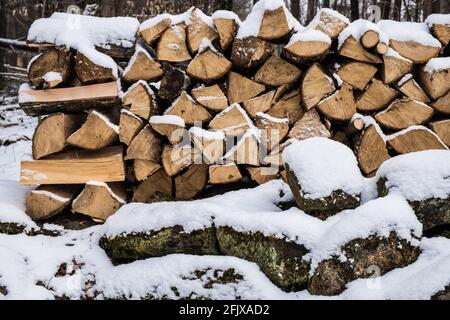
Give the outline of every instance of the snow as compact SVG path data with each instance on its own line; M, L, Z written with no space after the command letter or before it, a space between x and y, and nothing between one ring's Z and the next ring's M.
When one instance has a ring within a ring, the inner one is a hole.
M142 80L139 80L129 87L127 91L125 92L120 91L119 96L122 99L129 93L134 90L137 86L142 85L149 95L151 95L154 99L154 92L146 81Z
M432 14L428 16L425 21L430 27L436 24L445 24L450 25L450 14Z
M154 17L145 21L140 25L139 30L140 31L150 28L156 25L162 21L166 19L170 19L171 21L171 25L175 25L181 23L185 23L190 20L190 17L194 8L195 7L191 7L190 9L185 12L178 15L174 15L166 13L161 14Z
M217 19L221 19L234 20L239 26L243 23L242 22L238 16L233 11L223 10L218 10L214 12L211 17L213 20Z
M278 118L271 116L268 114L261 112L257 112L255 115L258 117L265 119L271 122L278 123L287 123L289 122L288 118Z
M429 29L426 23L405 22L401 22L390 20L381 20L377 23L380 30L387 34L390 39L398 41L413 41L425 46L441 47L441 43L429 33Z
M141 121L142 121L140 117L139 117L127 109L121 109L121 113L126 114L133 117L138 120ZM120 131L120 128L119 129Z
M218 51L214 46L211 41L207 38L202 38L199 45L198 54L202 53L208 49L219 55L223 55L222 54L218 52Z
M411 79L413 76L413 75L409 73L404 76L398 81L397 86L401 86Z
M150 124L169 124L181 127L185 127L185 123L184 119L178 116L174 115L163 115L161 116L152 116L149 121Z
M424 68L424 71L430 74L432 74L439 71L445 70L449 70L450 68L450 57L440 57L438 58L433 58L429 60L426 64Z
M302 190L306 198L315 199L330 196L333 191L341 190L351 195L357 196L360 195L364 184L364 178L359 170L357 160L351 149L341 143L326 138L318 137L314 137L301 141L297 141L288 146L283 152L283 157L284 161L296 175Z
M208 140L223 140L225 139L225 135L223 131L215 131L205 130L199 127L194 126L189 129L190 134L203 139Z
M336 11L328 8L323 8L319 11L318 11L316 15L306 28L309 29L316 29L317 26L324 30L329 30L332 25L325 24L320 20L322 13L323 13L348 24L350 24L350 20L348 18Z
M389 42L389 38L384 32L380 31L380 28L375 24L367 20L362 19L358 19L349 24L340 34L338 37L338 48L340 48L348 37L352 36L359 42L362 37L366 32L371 31L378 33L380 40L380 42L387 43Z
M331 44L331 39L329 36L322 32L318 30L311 29L307 29L302 31L294 33L286 46L287 47L297 42L308 41L312 41L323 42Z
M385 56L389 56L406 61L412 64L413 62L410 60L400 55L398 52L393 49L389 47L387 52L386 52Z
M46 190L32 190L31 193L36 194L38 194L46 196L59 202L65 203L71 200L71 198L63 197L56 194L52 192L50 192Z
M25 226L29 229L34 228L38 228L36 224L31 220L25 212L25 201L26 195L31 188L22 186L18 182L5 180L0 180L0 223L14 223ZM1 242L0 245L1 248Z
M382 178L387 178L386 187L392 192L396 192L400 193L407 199L413 201L419 201L432 198L447 199L450 194L450 163L450 152L445 150L426 150L397 156L386 161L379 168L376 175L377 179Z
M43 77L43 79L47 82L58 81L62 81L62 77L61 73L57 72L50 71L52 72L47 72Z
M343 82L343 81L340 76L336 73L333 73L333 78L336 80L338 87L342 86Z
M29 73L31 65L43 54L41 53L40 53L36 55L32 58L30 60L27 66L27 73Z
M289 28L295 31L300 31L304 29L299 22L299 21L294 18L288 9L287 9L283 0L260 0L253 6L252 10L245 20L241 25L236 36L237 39L241 39L252 36L257 37L259 33L265 10L266 11L272 11L277 9L283 7Z
M136 34L139 24L138 19L127 17L104 18L62 13L55 13L49 18L42 18L34 21L29 30L27 38L28 41L38 43L49 43L58 46L65 46L79 51L94 63L102 66L111 69L114 76L118 78L118 69L116 64L112 58L94 49L97 47L108 49L113 45L124 47L132 47L136 40Z

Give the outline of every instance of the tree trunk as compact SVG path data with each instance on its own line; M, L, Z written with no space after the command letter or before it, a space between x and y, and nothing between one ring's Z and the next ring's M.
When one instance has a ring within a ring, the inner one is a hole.
M383 0L381 3L382 20L383 19L389 19L390 15L391 4L391 0Z
M400 0L395 0L394 4L393 13L393 19L399 21L401 20L402 5L402 1Z
M305 22L309 23L314 17L316 12L316 1L314 0L308 0L308 6L307 17L307 21Z
M297 20L300 20L301 17L300 12L300 0L291 0L291 12L293 15ZM329 0L328 1L329 3Z
M359 1L357 0L351 0L351 20L354 21L358 19L359 19Z

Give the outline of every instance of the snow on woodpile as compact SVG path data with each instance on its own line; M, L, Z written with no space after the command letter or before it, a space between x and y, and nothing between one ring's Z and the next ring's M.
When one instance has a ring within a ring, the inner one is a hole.
M252 36L257 37L260 31L261 26L265 11L273 11L282 7L283 7L285 15L287 20L288 26L291 30L300 31L305 28L297 21L286 7L284 1L280 0L260 0L253 6L252 10L245 20L241 25L236 36L237 39L241 39Z
M336 19L341 21L347 24L350 24L350 20L348 18L336 11L328 8L322 8L315 16L307 26L306 28L309 29L314 29L318 28L325 31L331 31L331 29L335 27L334 26L332 22L327 23L321 20L321 14L325 14Z
M433 198L438 198L445 199L449 197L450 193L450 152L443 150L426 150L397 156L386 161L381 165L377 173L377 178L386 178L386 187L392 192L399 192L407 199L413 201L418 201Z
M357 195L361 193L364 185L364 178L359 170L357 160L351 149L340 143L326 138L316 137L293 143L283 151L283 157L284 161L295 174L300 184L305 197L315 199L330 196L333 191L341 190L351 195Z
M430 34L428 27L426 23L405 22L401 22L389 20L382 20L378 22L378 26L382 32L386 33L389 38L398 41L412 41L416 42L425 46L441 47L441 43L435 38Z
M444 70L449 70L450 68L450 57L441 57L437 58L433 58L428 61L425 66L424 69L425 72L432 74L432 73Z
M431 14L426 18L425 22L431 27L434 25L439 24L445 24L450 25L450 15L448 14Z
M366 32L371 31L376 32L379 36L380 42L385 43L389 43L389 39L386 33L382 32L379 27L379 26L367 20L362 19L358 19L349 24L340 34L338 37L338 48L340 48L348 37L352 36L359 42L362 37Z
M331 40L329 36L318 30L311 29L308 29L294 33L290 39L289 43L286 46L286 47L297 42L308 41L312 41L323 42L331 44Z
M218 10L213 13L211 17L213 20L218 19L224 19L233 20L240 26L242 23L241 19L239 18L237 14L232 11L224 10Z
M118 73L117 65L111 57L99 52L95 48L101 48L108 49L113 45L123 47L132 47L136 40L136 36L139 26L138 19L127 17L104 18L62 13L54 13L51 17L38 19L31 26L28 33L27 41L34 43L47 43L72 48L80 52L96 64L112 70L114 76L117 77Z

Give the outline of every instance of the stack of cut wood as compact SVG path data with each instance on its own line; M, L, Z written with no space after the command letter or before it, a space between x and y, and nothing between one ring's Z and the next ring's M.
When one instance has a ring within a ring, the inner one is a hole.
M128 201L143 202L194 199L207 187L251 180L260 184L283 176L282 150L293 141L319 136L332 138L353 147L361 169L368 177L374 174L383 161L395 155L427 149L446 149L450 144L450 58L444 57L449 37L450 17L428 18L427 24L397 23L384 20L377 25L363 20L352 22L333 10L322 9L306 29L296 21L281 1L260 0L243 23L233 12L219 11L209 17L195 7L178 16L164 14L142 22L133 55L118 73L91 52L84 53L73 48L46 46L29 67L29 78L33 87L23 86L19 94L20 105L28 114L47 117L41 119L33 139L33 161L22 161L21 183L40 185L27 197L27 211L34 219L45 219L67 208L102 221ZM120 66L124 59L111 55ZM418 32L404 33L409 28Z

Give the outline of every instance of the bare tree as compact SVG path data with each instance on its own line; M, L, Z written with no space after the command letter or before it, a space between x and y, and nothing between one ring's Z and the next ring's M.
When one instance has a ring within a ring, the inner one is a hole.
M298 20L300 20L301 16L300 0L291 0L290 5L291 3L291 7L290 7L292 15Z
M308 6L307 17L307 21L305 22L309 23L314 17L316 13L316 0L308 0Z
M381 10L382 19L389 19L390 17L391 4L391 0L384 0L380 2L380 6Z
M358 19L359 19L359 1L357 0L351 0L351 20L354 21Z
M395 0L394 2L393 15L393 19L399 21L401 20L402 4L402 0Z

